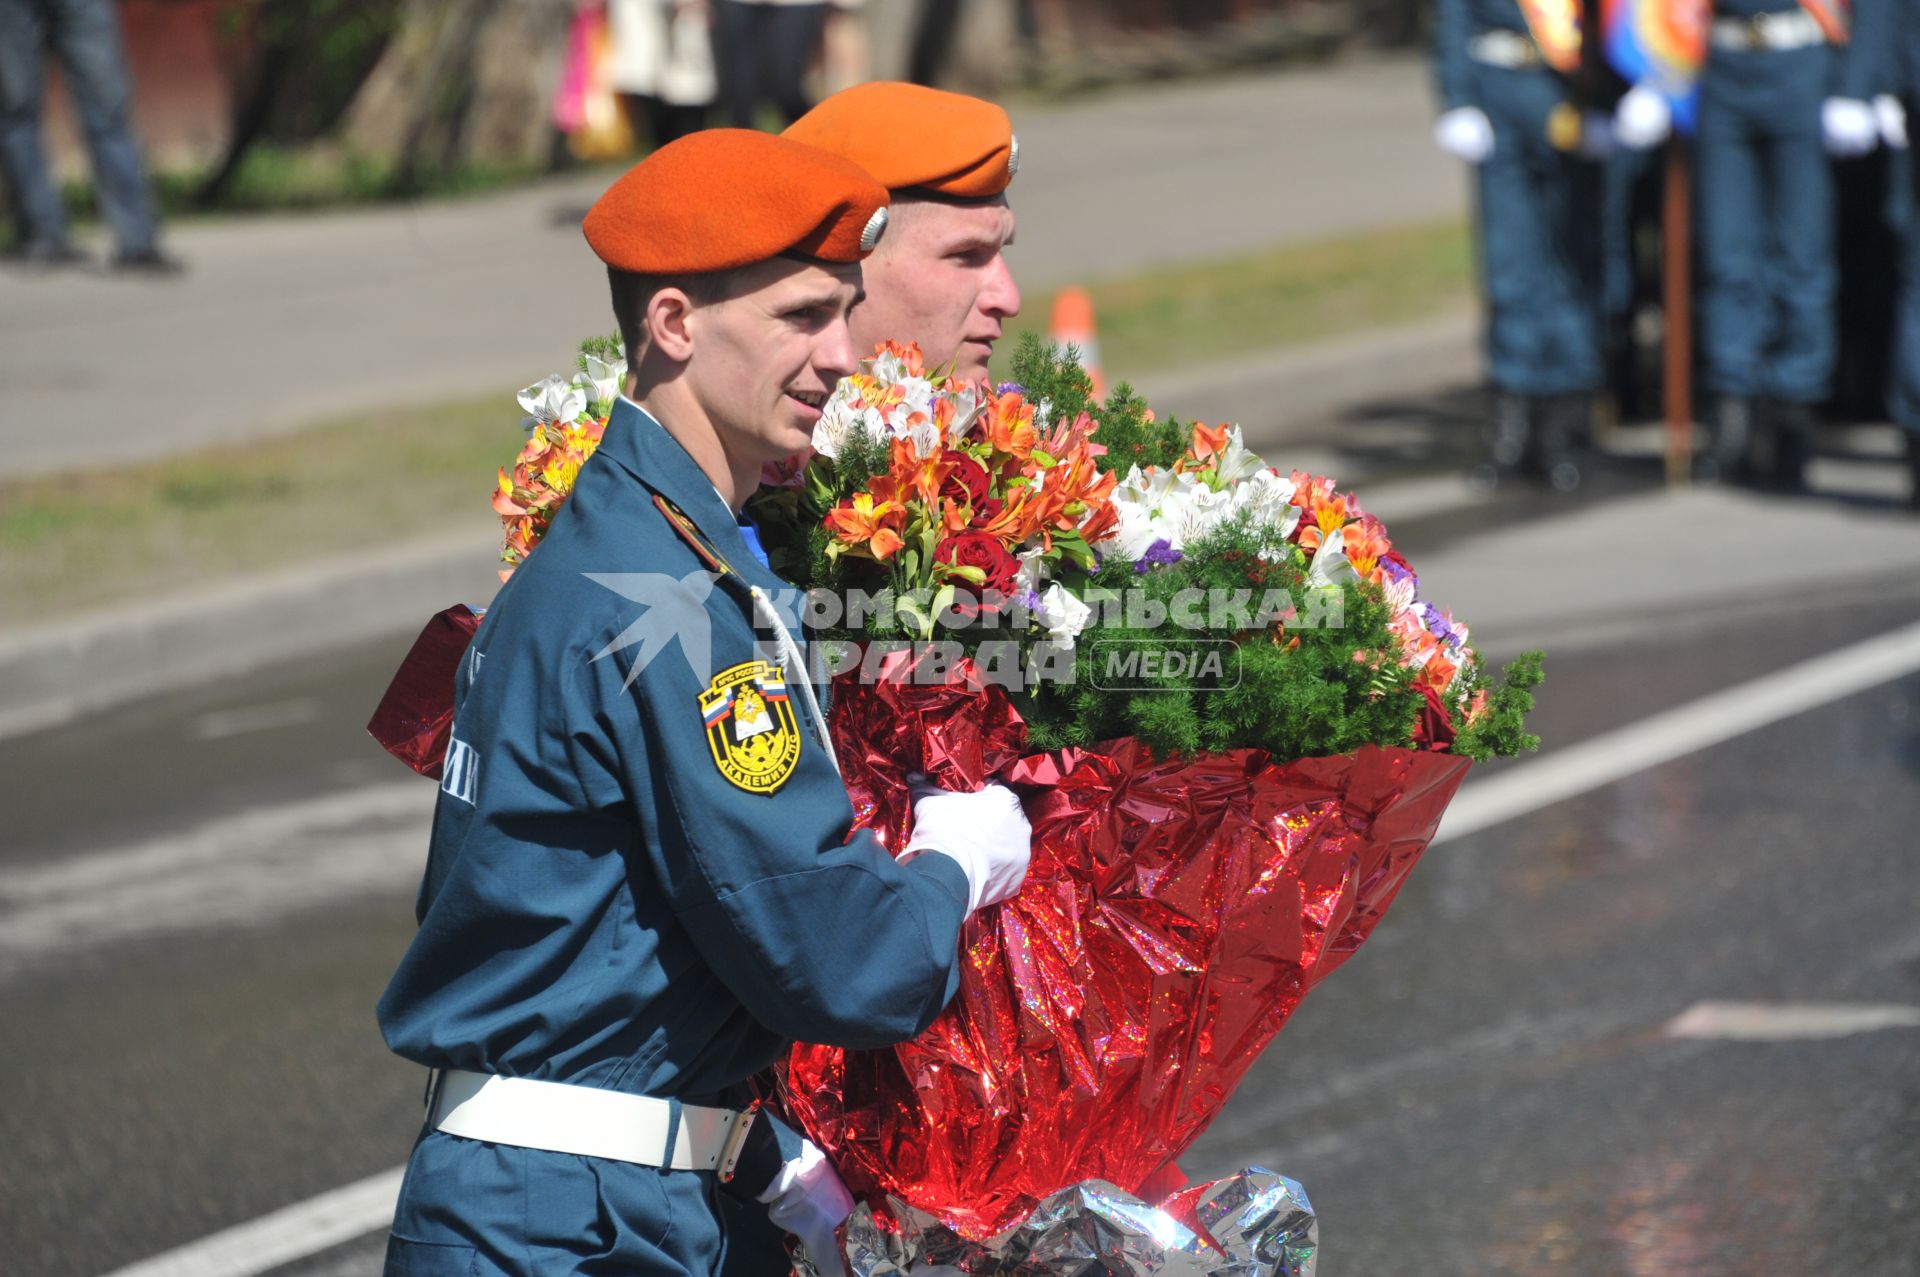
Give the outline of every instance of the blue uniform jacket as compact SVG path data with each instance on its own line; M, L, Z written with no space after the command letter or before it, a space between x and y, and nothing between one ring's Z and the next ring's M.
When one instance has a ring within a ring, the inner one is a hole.
M899 865L865 830L848 840L854 813L805 697L785 686L750 591L792 592L751 555L731 512L687 454L645 411L622 399L572 495L538 548L503 587L474 638L457 680L453 729L417 911L420 927L378 1006L388 1046L418 1064L565 1082L701 1103L725 1103L793 1039L864 1048L902 1041L924 1030L955 991L968 883L954 860L933 854ZM411 1175L394 1236L411 1220L435 1242L513 1249L507 1222L462 1220L464 1208ZM668 1265L700 1269L713 1257L694 1255ZM468 1190L483 1214L490 1189ZM434 1134L425 1144L477 1145Z
M1484 106L1477 88L1473 64L1468 54L1468 42L1472 36L1492 30L1505 30L1527 35L1529 29L1517 0L1438 0L1434 22L1434 64L1437 84L1444 111L1473 106Z

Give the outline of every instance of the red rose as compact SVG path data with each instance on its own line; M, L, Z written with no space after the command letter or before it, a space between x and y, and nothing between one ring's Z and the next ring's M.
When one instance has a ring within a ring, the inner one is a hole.
M1010 595L1016 584L1020 563L994 536L978 531L966 530L941 540L936 547L934 557L936 563L957 567L977 568L985 575L981 583L955 579L960 589L952 608L957 615L971 618L983 613L998 613L1002 599Z
M984 466L966 454L953 450L947 450L942 458L953 467L940 488L940 497L951 499L963 506L976 506L986 497L990 481L988 473Z

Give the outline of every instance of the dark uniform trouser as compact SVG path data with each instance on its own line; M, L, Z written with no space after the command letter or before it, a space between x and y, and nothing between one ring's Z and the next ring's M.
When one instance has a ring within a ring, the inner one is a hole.
M1598 166L1553 148L1548 138L1548 117L1565 99L1564 81L1548 70L1509 70L1476 63L1478 99L1493 125L1496 140L1493 154L1478 167L1479 253L1488 310L1487 344L1491 380L1500 391L1535 396L1582 394L1596 390L1602 381L1598 323L1600 300L1599 210L1600 184Z
M1920 436L1920 159L1909 152L1895 165L1896 179L1908 182L1912 193L1905 203L1905 242L1887 401L1890 416L1908 432ZM1906 103L1911 118L1920 126L1920 96L1911 96Z
M1771 397L1803 405L1821 402L1828 394L1837 348L1835 327L1838 280L1835 245L1833 181L1821 134L1821 108L1831 77L1832 50L1819 46L1800 50L1744 52L1713 50L1702 84L1695 171L1699 213L1700 331L1704 389L1719 394Z

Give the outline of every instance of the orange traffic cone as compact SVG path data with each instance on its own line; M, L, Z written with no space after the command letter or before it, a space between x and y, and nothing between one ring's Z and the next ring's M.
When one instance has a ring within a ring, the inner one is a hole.
M1084 289L1070 285L1057 293L1053 305L1049 336L1055 352L1063 354L1069 345L1076 351L1078 362L1091 378L1095 399L1105 399L1105 382L1100 366L1100 357L1091 298Z

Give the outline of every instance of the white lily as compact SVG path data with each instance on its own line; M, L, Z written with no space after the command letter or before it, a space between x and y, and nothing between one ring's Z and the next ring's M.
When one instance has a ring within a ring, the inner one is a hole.
M1233 485L1264 471L1266 467L1262 459L1245 448L1241 428L1236 424L1229 428L1226 444L1214 462L1214 470L1224 485Z
M537 424L551 422L572 423L585 410L587 403L586 393L563 378L554 375L521 390L516 398L526 415L521 426L530 429Z
M576 376L572 384L587 394L590 405L611 405L620 393L626 377L627 367L624 358L608 362L588 354L584 359L586 371Z

